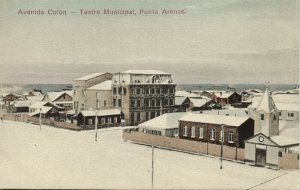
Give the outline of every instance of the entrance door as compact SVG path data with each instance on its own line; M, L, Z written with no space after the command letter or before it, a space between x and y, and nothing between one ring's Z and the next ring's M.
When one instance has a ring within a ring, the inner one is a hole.
M266 150L264 149L256 149L256 165L261 166L265 166L266 162Z

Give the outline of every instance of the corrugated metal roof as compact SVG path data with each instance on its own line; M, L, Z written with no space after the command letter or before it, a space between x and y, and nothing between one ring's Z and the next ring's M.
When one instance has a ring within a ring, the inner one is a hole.
M238 127L239 126L249 119L251 118L247 117L238 117L232 116L216 115L200 114L196 114L190 113L186 115L179 119L181 121L187 121L203 123L218 124L220 125L223 124L225 125Z

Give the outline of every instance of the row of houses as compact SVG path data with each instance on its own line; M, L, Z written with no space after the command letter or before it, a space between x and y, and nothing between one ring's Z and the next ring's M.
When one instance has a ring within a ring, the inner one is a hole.
M185 113L187 112L165 114L161 116L138 125L138 132L154 135L158 135L213 144L221 144L222 140L225 146L241 148L245 149L245 161L251 164L262 166L278 167L280 158L284 154L294 153L299 154L299 140L298 136L299 124L299 118L294 116L294 120L286 120L280 119L280 114L281 110L278 109L270 93L266 91L257 104L251 116L243 109L243 114L227 114L223 114L218 112L208 111L205 113ZM288 99L282 97L279 99ZM297 114L300 114L298 109Z

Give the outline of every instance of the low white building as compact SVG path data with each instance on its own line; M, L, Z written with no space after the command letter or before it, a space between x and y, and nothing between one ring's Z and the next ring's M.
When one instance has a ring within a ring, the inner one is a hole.
M170 137L177 137L178 135L178 131L179 125L178 121L183 115L188 114L184 112L180 112L178 113L166 113L160 116L147 121L138 125L139 129L139 131L145 133L149 134L165 136Z

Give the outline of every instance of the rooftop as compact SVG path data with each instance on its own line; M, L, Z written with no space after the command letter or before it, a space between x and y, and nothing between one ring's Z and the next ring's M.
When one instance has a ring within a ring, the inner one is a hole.
M275 110L276 110L276 107L274 101L269 93L269 92L266 88L266 90L258 105L257 110L260 111L265 111L266 113L270 113Z
M137 74L141 74L156 75L170 75L170 73L167 73L162 71L154 70L129 70L121 72L122 73Z
M87 75L73 80L80 80L84 81L100 76L104 74L105 73L94 73Z
M92 90L111 90L112 82L112 80L109 80L102 82L87 89Z
M270 137L272 141L276 143L277 145L282 146L294 145L299 144L299 143L300 142L295 139L287 137L280 135L276 135L278 136L274 136Z
M240 117L230 116L218 115L200 114L188 113L178 120L183 121L198 122L202 123L206 123L222 125L223 124L225 125L238 127L250 118L248 117Z
M116 115L120 115L121 113L122 112L118 109L106 109L102 110L98 110L97 112L97 116L101 116ZM87 110L79 112L85 117L90 116L96 116L96 110Z
M178 120L184 115L189 113L183 112L179 112L177 113L166 113L160 116L147 121L138 125L140 127L144 127L156 129L171 129L178 128Z

